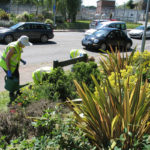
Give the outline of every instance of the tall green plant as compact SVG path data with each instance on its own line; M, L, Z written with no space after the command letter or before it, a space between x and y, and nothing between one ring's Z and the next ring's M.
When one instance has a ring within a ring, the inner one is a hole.
M108 148L112 140L112 139L117 140L126 128L126 134L123 135L125 140L124 144L121 146L122 150L126 150L134 147L134 139L141 140L143 135L150 132L150 110L149 112L150 105L150 101L147 101L146 87L148 83L146 81L143 85L142 80L142 69L139 69L136 82L132 89L129 85L130 84L129 80L130 76L125 84L121 84L122 78L120 73L121 69L126 68L126 65L132 64L133 52L130 57L126 56L125 60L121 58L120 53L111 53L113 54L108 53L108 59L101 62L102 69L104 70L105 77L105 81L99 84L93 75L92 78L94 82L97 92L96 94L90 91L85 83L82 84L83 88L75 81L75 84L79 95L82 99L83 103L81 105L77 105L70 100L69 106L75 113L76 117L78 121L78 125L84 130L92 141L97 147L99 150L103 147ZM114 72L116 81L115 84L115 88L110 84L109 76L111 72ZM140 148L139 144L136 149Z

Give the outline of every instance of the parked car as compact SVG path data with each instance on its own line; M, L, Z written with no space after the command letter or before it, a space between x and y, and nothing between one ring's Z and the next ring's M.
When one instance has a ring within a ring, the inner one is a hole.
M82 41L82 45L86 47L86 48L90 48L106 50L110 48L110 44L114 49L117 45L117 47L125 49L130 49L132 45L132 41L124 32L120 30L115 28L110 28L106 27L104 28L94 32L93 34L89 35L84 37Z
M6 43L9 43L13 41L18 39L19 37L23 35L27 35L31 41L34 40L39 40L43 43L45 43L49 40L47 39L52 39L54 37L53 30L50 24L48 24L37 22L21 22L14 25L9 28L6 28L0 29L0 40L2 40Z
M125 32L126 34L127 32L126 27L126 23L121 21L109 21L105 22L101 22L101 23L97 25L95 29L90 29L85 32L85 36L88 35L92 34L93 33L97 30L104 28L104 27L115 28L119 29Z
M91 29L95 29L97 25L103 22L109 21L107 20L100 20L96 19L98 20L93 20L89 25L90 30Z
M145 26L144 25L140 25L142 26L139 26L136 28L130 31L129 32L129 36L132 38L138 38L142 39L142 38L144 31ZM148 27L147 25L146 36L147 38L150 37L150 24Z

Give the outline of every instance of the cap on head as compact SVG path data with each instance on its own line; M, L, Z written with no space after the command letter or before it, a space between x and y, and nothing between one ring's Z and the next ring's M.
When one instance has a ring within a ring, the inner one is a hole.
M31 46L33 44L29 42L29 37L24 35L20 37L17 41L21 43L22 45L27 46Z

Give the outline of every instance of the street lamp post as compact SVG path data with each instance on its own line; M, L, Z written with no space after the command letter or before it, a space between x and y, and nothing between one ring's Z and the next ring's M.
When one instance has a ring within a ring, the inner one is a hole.
M141 52L144 52L145 46L146 30L147 30L148 14L149 10L150 0L148 0L147 4L146 15L145 26L143 35L142 39Z
M56 24L56 0L54 0L53 10L54 16L54 27Z

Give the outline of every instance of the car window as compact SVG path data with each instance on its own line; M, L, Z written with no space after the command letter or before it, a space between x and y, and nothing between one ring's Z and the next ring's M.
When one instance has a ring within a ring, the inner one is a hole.
M46 26L45 24L45 26L47 30L51 30L51 26L47 24Z
M121 30L126 30L126 25L125 24L121 24Z
M23 25L19 27L18 30L24 30L24 26Z
M17 29L22 30L30 30L30 25L28 24L26 24L21 26Z
M97 37L104 36L108 36L106 35L110 32L107 30L100 30L95 32L94 31L94 35Z
M115 28L120 29L121 29L120 24L115 24Z
M114 31L113 31L109 33L108 38L112 39L116 38L115 35Z
M22 25L24 23L17 23L17 24L10 27L10 29L16 29Z
M27 24L23 26L25 30L30 30L30 24Z
M44 26L40 24L37 24L37 27L35 28L40 29L44 29Z
M115 24L111 24L109 25L108 26L108 27L115 28Z

